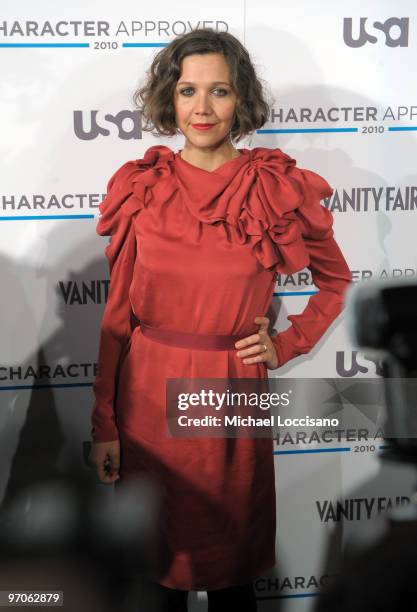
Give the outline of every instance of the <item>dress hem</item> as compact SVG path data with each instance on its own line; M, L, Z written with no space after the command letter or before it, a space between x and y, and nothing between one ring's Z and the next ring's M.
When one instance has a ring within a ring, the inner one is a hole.
M233 577L223 581L218 582L214 585L191 582L187 585L181 585L177 582L173 581L169 579L157 578L151 575L150 576L153 581L165 587L178 590L195 591L217 590L246 584L255 580L261 576L265 572L274 568L276 564L276 558L275 560L267 562L259 569L243 574L240 571L238 577L237 574L234 580Z

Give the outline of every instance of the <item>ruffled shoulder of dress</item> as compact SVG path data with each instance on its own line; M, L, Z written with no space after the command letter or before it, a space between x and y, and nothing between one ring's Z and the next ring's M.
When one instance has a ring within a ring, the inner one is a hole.
M333 190L324 178L310 170L298 168L295 160L281 150L259 147L251 150L249 162L246 172L250 180L250 185L245 203L240 212L238 223L241 231L245 232L253 242L256 256L266 269L274 266L277 271L284 273L292 273L310 264L306 240L325 240L333 235L333 217L329 210L320 204L321 199L331 196Z
M96 228L97 233L104 236L113 236L121 226L125 227L126 221L131 221L131 217L138 213L142 208L148 206L153 197L151 188L155 186L162 178L172 177L172 166L174 159L174 152L166 146L159 145L148 148L143 158L125 162L111 177L107 185L107 195L99 206L100 215ZM169 182L165 185L166 191L169 191Z

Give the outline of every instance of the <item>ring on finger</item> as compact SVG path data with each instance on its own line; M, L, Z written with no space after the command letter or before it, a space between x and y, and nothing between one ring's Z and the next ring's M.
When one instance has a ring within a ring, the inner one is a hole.
M265 353L267 350L267 345L265 344L263 344L264 350Z

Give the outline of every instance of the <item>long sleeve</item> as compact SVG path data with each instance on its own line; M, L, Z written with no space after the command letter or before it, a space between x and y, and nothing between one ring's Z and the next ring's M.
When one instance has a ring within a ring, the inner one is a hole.
M349 268L334 238L331 236L324 240L304 239L310 258L309 270L311 270L313 282L319 291L310 297L307 305L301 314L287 316L292 324L289 328L271 338L277 352L279 368L291 359L301 354L308 353L316 344L342 310L344 294L352 278Z
M331 194L333 190L322 177L310 171L293 167L290 172L298 184L302 197L302 204L295 210L296 222L302 236L303 250L307 256L307 267L311 270L313 283L319 291L311 296L302 313L288 316L292 324L289 328L271 338L277 352L279 367L298 355L307 353L313 348L342 310L344 294L352 279L352 274L340 249L334 238L333 225L333 217L330 211L319 203L322 198Z
M134 162L126 162L111 178L107 187L107 195L99 207L101 214L96 230L99 235L111 235L111 240L105 251L110 271L110 290L101 323L98 357L98 372L93 384L95 399L92 412L92 437L95 442L118 440L118 434L114 402L117 390L118 369L123 352L130 340L132 315L129 298L129 293L136 254L136 239L131 216L124 213L124 208L132 193L130 177L135 169Z
M148 148L143 158L126 162L113 174L108 183L106 196L99 208L101 214L96 230L100 236L112 236L105 252L109 264L110 276L110 289L101 324L98 357L98 372L93 385L95 398L92 414L92 439L97 442L111 441L118 439L116 398L119 370L124 353L128 349L133 327L136 322L131 306L129 294L133 278L136 258L135 216L153 200L152 189L162 178L170 178L172 171L170 164L173 159L173 152L167 147L160 145Z

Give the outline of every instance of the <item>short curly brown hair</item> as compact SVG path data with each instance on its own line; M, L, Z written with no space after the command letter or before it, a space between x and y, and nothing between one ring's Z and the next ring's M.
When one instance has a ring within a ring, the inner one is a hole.
M270 103L266 101L266 88L257 75L247 50L237 38L227 32L219 32L211 28L200 28L175 38L169 45L157 53L147 73L146 84L135 91L133 97L134 105L142 112L143 130L153 132L160 136L173 136L180 133L175 121L174 90L181 73L181 63L184 58L193 54L222 53L229 67L232 85L237 95L235 118L231 130L231 138L237 141L263 126L270 116Z

